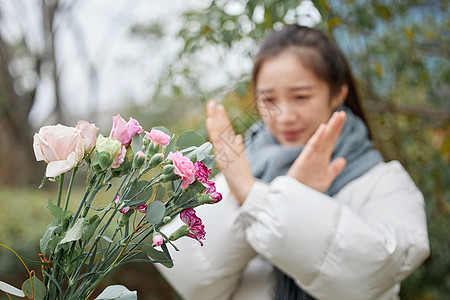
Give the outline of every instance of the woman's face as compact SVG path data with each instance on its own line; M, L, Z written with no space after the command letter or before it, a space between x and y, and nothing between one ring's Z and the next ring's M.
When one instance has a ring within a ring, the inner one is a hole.
M280 144L284 146L300 146L305 144L322 122L327 122L335 108L342 102L345 96L330 97L330 89L325 81L317 77L314 72L304 67L297 55L290 52L285 52L264 61L261 66L256 81L257 106L263 121Z

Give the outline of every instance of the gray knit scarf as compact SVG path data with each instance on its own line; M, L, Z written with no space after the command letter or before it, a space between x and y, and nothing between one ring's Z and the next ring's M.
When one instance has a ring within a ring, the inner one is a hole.
M336 143L332 156L332 160L339 157L344 157L347 161L346 167L334 181L325 193L331 196L337 193L341 188L354 179L362 175L375 165L383 160L381 154L373 147L373 143L368 137L366 127L360 118L352 113L351 110L345 107L341 107L340 110L344 110L347 115L342 131ZM260 120L250 127L246 134L245 140L246 148L246 154L249 161L253 176L266 182L270 182L275 178L286 174L294 161L302 151L303 147L289 147L281 146L271 134L267 127ZM291 278L277 269L277 287L275 300L307 300L314 299L303 291Z

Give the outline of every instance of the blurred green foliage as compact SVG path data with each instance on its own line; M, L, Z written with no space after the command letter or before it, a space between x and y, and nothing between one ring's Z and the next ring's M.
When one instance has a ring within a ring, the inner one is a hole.
M335 38L349 59L354 71L372 128L377 146L383 153L386 160L399 160L408 170L425 197L431 247L431 257L402 283L401 299L445 299L450 293L450 170L450 59L450 33L449 2L442 0L425 1L411 0L376 0L372 1L342 0L331 1L313 0L314 5L320 13L321 19L315 26ZM168 107L167 113L179 106L200 112L199 117L189 117L188 124L201 131L204 114L202 107L207 99L213 95L220 97L225 94L223 101L236 128L243 132L242 127L254 121L253 99L248 87L249 70L240 74L229 74L221 86L208 90L201 86L202 77L195 65L201 64L205 51L217 52L224 69L227 63L226 56L220 53L232 52L241 54L243 63L254 55L258 43L267 32L281 28L283 24L301 23L310 17L302 0L277 1L265 0L228 1L214 0L206 7L183 14L184 26L179 32L179 39L185 42L176 59L161 78L159 86L154 98ZM181 96L189 98L183 105L179 100ZM180 118L174 123L181 125L186 119ZM140 113L152 115L145 108ZM164 118L164 112L159 112L159 118Z

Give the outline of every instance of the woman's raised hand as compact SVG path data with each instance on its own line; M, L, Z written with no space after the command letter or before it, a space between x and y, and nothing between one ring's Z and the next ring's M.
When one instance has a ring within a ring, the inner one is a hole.
M227 114L223 105L218 105L214 100L210 100L207 104L207 113L206 126L210 140L214 147L216 162L221 172L225 177L231 192L241 205L247 196L255 180L251 173L250 167L247 159L245 153L243 137L236 134L230 122Z
M342 130L346 117L345 112L335 112L326 124L321 124L311 138L309 139L301 153L288 171L287 175L295 178L302 183L312 188L321 192L325 192L334 180L342 171L346 164L345 158L337 158L331 162L332 153L336 142Z

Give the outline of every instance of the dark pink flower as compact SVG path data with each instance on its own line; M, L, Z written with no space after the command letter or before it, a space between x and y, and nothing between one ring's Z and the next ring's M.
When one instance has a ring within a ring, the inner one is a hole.
M136 209L141 212L144 213L146 212L147 208L147 204L143 203L145 204L142 204L138 206L137 207Z
M221 193L217 192L214 192L210 194L210 198L212 199L212 203L216 203L221 201L222 200L222 196Z
M130 209L131 208L127 206L123 208L120 210L121 213L126 214L129 212Z
M202 220L198 217L196 216L195 211L193 208L187 208L189 209L182 210L180 214L180 217L182 221L186 224L189 231L188 237L190 237L199 241L199 242L203 247L203 243L200 241L205 239L205 235L206 233L204 229L204 225L202 224Z
M155 143L163 146L167 146L169 144L170 140L170 136L159 130L155 129L151 129L151 131L150 132L146 132L146 135L148 139Z
M172 159L173 164L175 167L174 172L181 177L182 181L181 189L182 187L183 189L187 187L195 181L195 169L194 165L190 160L189 158L185 156L181 153L177 151L175 153L171 152L169 153L168 157L171 161Z
M207 170L209 169L202 163L203 162L197 161L194 163L195 171L195 177L199 182L204 183L208 181L208 177L210 176L211 172L211 170Z

